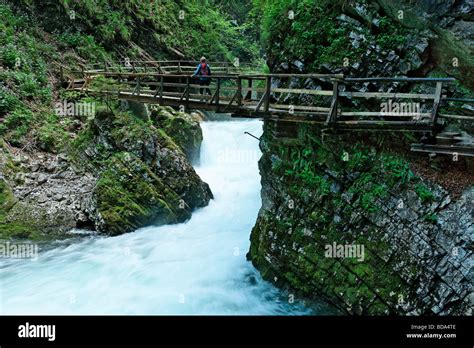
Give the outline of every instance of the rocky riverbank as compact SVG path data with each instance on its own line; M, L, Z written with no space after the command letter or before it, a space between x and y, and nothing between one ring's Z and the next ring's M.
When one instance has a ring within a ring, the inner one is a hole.
M323 298L349 314L468 314L472 305L472 273L470 266L474 228L472 220L473 179L462 160L444 164L458 168L457 176L471 176L461 196L456 199L440 185L415 175L411 169L409 156L403 153L403 138L378 136L376 143L369 144L370 134L339 134L321 138L321 131L316 127L300 126L299 138L285 142L272 137L273 124L266 121L261 144L263 155L259 163L262 177L262 207L251 235L251 247L248 256L264 277L303 296Z
M61 238L67 236L72 228L85 228L103 233L114 235L132 231L145 225L181 222L189 218L193 209L207 205L212 196L209 186L199 178L190 163L191 158L197 161L202 135L198 121L190 115L176 112L169 108L155 107L145 119L126 112L101 110L84 128L64 151L57 153L22 151L2 143L0 158L1 187L0 204L0 238L19 238L38 239Z

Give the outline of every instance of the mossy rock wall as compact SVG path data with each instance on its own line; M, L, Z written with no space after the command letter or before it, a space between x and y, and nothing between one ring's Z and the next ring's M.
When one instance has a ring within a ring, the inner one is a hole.
M151 118L156 126L164 130L168 135L172 137L174 141L186 155L191 162L197 163L199 160L201 144L203 139L202 131L199 125L199 121L189 114L181 112L177 112L170 107L152 107L151 112Z
M24 153L11 149L4 143L0 143L0 239L53 239L67 237L70 230L75 228L90 229L112 235L133 231L144 226L182 222L189 218L194 209L207 205L212 196L209 186L199 178L185 153L188 144L193 144L193 151L198 151L202 137L199 124L186 115L165 109L168 124L174 124L172 117L179 117L179 123L186 131L173 130L157 122L139 117L130 112L105 110L101 109L69 145L62 154L56 155L45 152Z
M92 120L88 128L76 140L70 151L75 163L88 171L96 173L98 180L95 188L92 202L87 211L97 230L111 234L118 234L131 231L150 224L158 225L183 221L190 217L193 209L205 206L212 197L209 186L201 180L189 162L182 147L178 143L186 137L181 135L171 136L157 123L151 120L146 121L127 112L112 112L103 110ZM171 119L174 115L166 111Z
M467 261L472 254L469 235L474 231L469 202L473 193L472 188L456 201L441 187L414 175L403 155L385 148L383 136L379 136L375 145L368 144L364 139L374 139L373 134L340 134L323 136L320 128L301 125L298 139L286 142L272 137L273 122L265 122L264 135L261 140L262 157L259 163L262 179L262 206L256 224L251 233L251 246L248 256L266 279L291 289L303 297L323 298L345 312L353 314L466 314L470 307L470 279ZM335 242L337 246L363 247L362 257L355 255L330 257L326 252ZM398 146L402 149L404 145L401 139Z

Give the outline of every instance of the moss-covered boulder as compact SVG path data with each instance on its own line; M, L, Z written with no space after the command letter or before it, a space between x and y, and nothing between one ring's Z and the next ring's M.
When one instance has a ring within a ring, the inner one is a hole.
M12 221L13 220L7 216L13 206L17 203L8 184L2 179L0 179L0 239L23 238L30 238L35 239L35 236L39 233L39 229L35 228L35 225L30 224L25 218L19 219Z
M127 152L115 153L107 162L106 170L102 173L94 191L96 203L95 212L91 212L95 217L95 222L98 229L113 234L118 234L151 224L163 224L180 222L190 217L190 211L189 207L174 190L165 184L167 178L161 179L142 161L133 154Z
M175 142L187 156L190 161L195 162L199 161L200 148L203 138L202 131L199 125L199 121L191 115L183 112L177 112L170 107L152 107L151 113L151 117L154 123L172 137Z
M88 216L97 230L114 235L135 230L140 227L151 224L160 224L181 222L190 217L192 209L207 205L212 196L209 186L199 178L182 149L166 131L155 122L144 120L126 112L113 112L102 110L96 115L87 128L76 140L71 148L71 155L77 165L95 174L98 178L91 204L87 209ZM186 118L181 116L185 127L191 127L185 123Z

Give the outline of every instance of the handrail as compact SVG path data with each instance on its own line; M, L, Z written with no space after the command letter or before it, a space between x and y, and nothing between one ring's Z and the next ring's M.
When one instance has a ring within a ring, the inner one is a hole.
M444 101L462 102L474 102L474 98L449 98L445 96L441 99Z
M463 102L474 102L473 98L449 98L443 94L443 84L453 82L455 78L385 77L370 77L366 78L346 77L342 74L321 74L317 73L301 74L279 73L240 73L228 63L223 63L227 73L218 73L210 76L212 95L208 97L204 90L210 87L198 84L192 79L186 61L166 61L158 66L139 65L145 62L156 63L161 61L126 61L131 63L130 69L103 63L104 69L75 71L81 78L72 81L68 87L94 93L108 93L121 98L178 107L183 105L185 109L198 108L220 112L237 112L250 117L271 117L320 122L327 126L344 129L352 125L374 127L389 127L386 129L401 129L406 126L411 130L423 132L436 131L439 127L438 118L448 118L470 120L472 117L444 114L439 111L444 101ZM421 93L387 92L367 92L351 91L351 87L343 90L340 85L349 85L360 82L385 82L435 83L436 87L433 91ZM412 104L421 104L415 100L422 100L424 108L405 109L400 105L400 111L392 111L381 106L379 110L349 111L344 110L344 98L375 98L385 102L389 99L397 99L401 105L407 104L402 99L413 99ZM276 79L316 79L328 82L319 90L304 88L284 88L272 86ZM109 78L117 82L116 89L107 90L107 86L96 91L87 86L97 75ZM284 100L289 94L306 95L314 102L304 105L292 105L287 103L298 103L299 97ZM166 64L175 64L179 73ZM329 83L333 86L330 90Z
M456 80L455 78L426 78L394 77L390 78L386 77L371 77L367 78L344 78L344 82L452 82Z

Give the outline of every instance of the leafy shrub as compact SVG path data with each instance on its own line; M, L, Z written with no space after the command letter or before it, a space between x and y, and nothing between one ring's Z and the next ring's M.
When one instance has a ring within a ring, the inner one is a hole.
M423 203L424 202L429 202L434 200L436 198L426 185L420 183L416 185L414 189L417 194Z
M3 115L13 110L21 104L20 100L8 90L5 88L0 88L0 115Z

